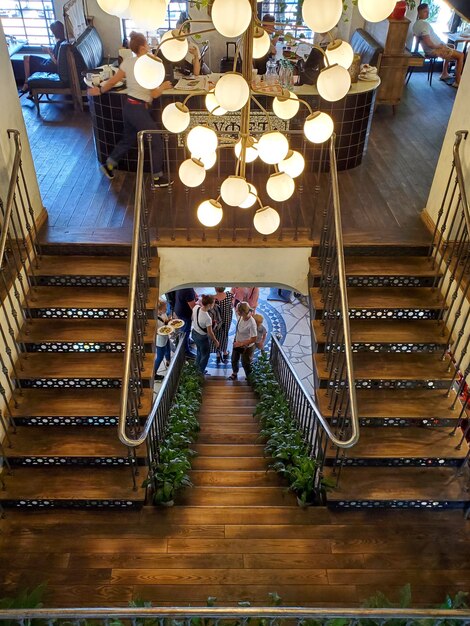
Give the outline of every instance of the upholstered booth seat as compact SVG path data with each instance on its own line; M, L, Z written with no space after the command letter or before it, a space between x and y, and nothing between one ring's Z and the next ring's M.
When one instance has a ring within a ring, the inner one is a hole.
M368 64L376 67L379 69L383 52L383 48L366 30L358 28L353 34L350 43L355 53L360 55L361 59L361 64Z
M71 69L78 84L81 90L85 89L85 85L83 80L85 73L103 64L103 45L99 34L96 28L89 26L80 36L77 41L70 45L71 55L74 62Z
M41 72L37 72L29 77L28 82L32 87L37 88L42 88L53 87L51 88L64 87L62 88L68 87L68 81L61 80L60 75L53 73Z
M37 109L38 113L40 112L40 103L43 97L57 94L73 96L73 92L71 87L68 63L68 55L67 50L69 43L63 42L59 49L57 63L57 73L37 72L28 77L28 85Z

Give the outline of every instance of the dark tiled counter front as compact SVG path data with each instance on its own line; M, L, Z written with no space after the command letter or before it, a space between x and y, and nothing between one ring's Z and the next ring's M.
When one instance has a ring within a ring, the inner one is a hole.
M331 115L335 124L338 169L342 170L354 168L361 163L366 146L374 109L376 90L380 83L381 82L360 82L352 86L347 96L340 101L332 103L322 100L314 86L302 86L295 89L297 95L308 102L314 111L319 109ZM124 90L119 92L110 92L98 97L89 97L95 144L98 160L104 162L122 135L122 111L123 101L126 96ZM160 99L155 101L152 114L158 122L161 115L161 108L172 101L184 99L188 94L179 90L170 89ZM294 119L286 123L289 130L301 130L308 112L305 106L301 106L300 111ZM135 171L137 163L137 151L135 147L120 163L120 169ZM187 104L194 113L200 114L203 107L203 98L195 94ZM311 167L324 155L323 148L316 147L310 151L312 158ZM257 96L263 105L272 110L270 102L272 98L264 96ZM237 130L236 120L232 125L233 131ZM216 118L218 123L222 118ZM256 106L253 102L254 111Z

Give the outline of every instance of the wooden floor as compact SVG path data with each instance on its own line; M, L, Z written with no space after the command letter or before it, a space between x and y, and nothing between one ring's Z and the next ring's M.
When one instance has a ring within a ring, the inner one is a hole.
M366 157L359 167L339 174L345 240L350 243L367 241L413 243L428 238L418 215L425 205L456 91L436 80L430 88L424 74L415 73L405 91L405 96L394 117L390 106L379 106L375 113ZM42 118L37 118L33 105L23 99L22 104L44 202L49 214L49 228L45 236L51 241L129 241L133 216L134 174L119 173L111 184L99 171L94 150L89 115L85 113L74 113L69 107L44 104L41 108Z

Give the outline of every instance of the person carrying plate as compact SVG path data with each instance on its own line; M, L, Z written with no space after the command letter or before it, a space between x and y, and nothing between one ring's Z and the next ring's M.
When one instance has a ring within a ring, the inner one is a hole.
M215 345L217 349L219 346L219 342L215 336L212 327L212 319L208 311L214 307L214 295L201 295L200 304L196 304L192 310L192 317L191 336L197 348L196 365L200 373L204 376L210 355L210 339Z
M137 132L147 130L158 130L158 126L151 115L150 109L153 99L160 97L165 90L172 88L171 81L165 81L158 87L152 90L142 87L137 81L134 74L134 69L137 59L150 51L146 38L143 34L132 31L130 35L129 46L135 56L124 59L115 75L97 87L88 88L87 93L91 96L99 96L109 91L118 83L126 79L127 87L127 96L124 102L123 111L123 119L124 123L123 136L100 169L108 179L112 180L114 176L114 170L117 166L119 161L137 144ZM168 187L171 183L163 174L163 164L164 158L162 138L159 134L153 134L152 139L152 151L153 183L155 187Z
M164 335L159 334L158 330L168 324L169 319L166 312L167 304L163 299L159 299L157 310L157 324L156 347L156 356L154 366L154 380L159 381L163 380L164 376L159 374L158 371L163 360L165 358L167 368L169 367L171 358L171 346L169 338L170 334Z

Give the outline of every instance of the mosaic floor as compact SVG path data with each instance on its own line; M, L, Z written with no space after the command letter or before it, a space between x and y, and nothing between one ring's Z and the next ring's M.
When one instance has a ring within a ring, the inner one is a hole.
M283 347L302 382L307 390L312 394L312 353L308 309L305 304L292 296L292 302L288 303L280 301L267 300L271 289L264 288L260 290L259 306L256 311L264 316L264 324L268 333L266 349L269 350L272 334L279 336ZM217 365L215 353L211 355L207 371L212 375L222 376L231 374L231 363ZM234 318L229 334L229 351L233 341L236 324ZM213 288L197 288L198 294L207 293L213 293ZM160 374L165 374L165 368L163 364L160 369ZM239 373L243 376L243 371Z

